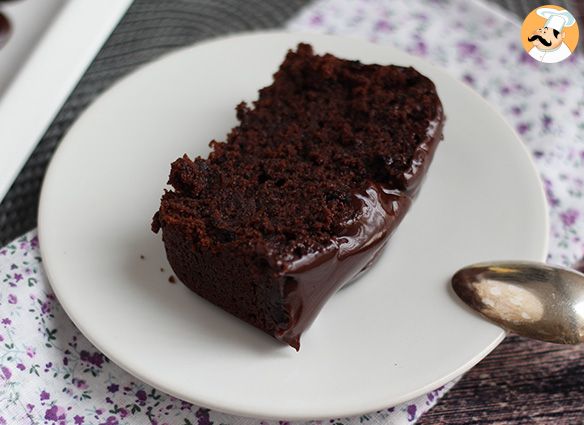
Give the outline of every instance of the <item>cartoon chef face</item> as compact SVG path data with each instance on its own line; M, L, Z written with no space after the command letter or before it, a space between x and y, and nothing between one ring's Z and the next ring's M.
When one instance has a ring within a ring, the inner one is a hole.
M534 59L543 63L557 63L566 59L572 54L572 50L578 40L578 29L575 17L568 10L544 6L536 9L530 13L524 22L522 30L523 44L527 53Z
M534 47L538 48L540 50L554 50L558 48L562 43L565 37L565 32L561 32L554 28L545 27L536 29L528 38L528 41L533 43Z

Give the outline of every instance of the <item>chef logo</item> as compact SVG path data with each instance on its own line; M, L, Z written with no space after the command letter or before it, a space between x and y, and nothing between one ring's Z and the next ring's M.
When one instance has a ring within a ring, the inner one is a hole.
M531 57L540 62L547 63L555 63L563 61L570 56L575 49L578 42L579 32L578 25L574 16L567 10L555 5L545 5L534 10L527 16L522 25L521 34L523 46L526 51Z

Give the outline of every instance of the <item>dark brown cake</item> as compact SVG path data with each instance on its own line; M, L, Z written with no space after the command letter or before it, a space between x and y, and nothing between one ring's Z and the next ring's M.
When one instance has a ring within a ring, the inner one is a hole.
M182 157L172 164L169 182L175 190L165 192L153 222L153 231L161 229L168 258L178 278L196 293L243 320L298 349L301 334L312 322L328 298L373 261L405 214L442 136L443 111L433 83L412 68L361 64L357 61L342 60L330 55L316 56L309 45L300 44L296 52L289 51L271 86L262 89L252 108L242 103L236 108L240 125L229 132L226 142L212 141L209 159Z

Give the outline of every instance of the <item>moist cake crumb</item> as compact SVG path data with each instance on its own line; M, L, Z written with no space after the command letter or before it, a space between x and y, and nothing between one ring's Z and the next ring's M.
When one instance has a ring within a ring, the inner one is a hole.
M328 298L337 290L369 266L379 255L397 224L401 221L418 189L442 134L444 115L434 84L413 68L388 65L367 65L356 61L339 59L329 54L315 55L310 45L300 43L296 51L289 51L270 85L260 90L258 100L249 105L241 102L236 109L239 125L230 131L225 141L210 141L211 151L207 158L183 156L172 164L168 183L174 188L165 192L152 224L153 232L161 230L168 259L177 277L189 288L232 314L298 349L302 332L310 325Z

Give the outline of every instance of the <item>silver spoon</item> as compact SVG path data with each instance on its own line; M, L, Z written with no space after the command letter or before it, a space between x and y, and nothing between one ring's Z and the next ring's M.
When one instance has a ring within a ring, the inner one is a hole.
M459 270L452 278L452 286L455 292L465 303L488 319L506 329L527 337L544 341L565 344L575 344L584 342L584 274L574 270L542 263L523 262L496 262L475 264ZM580 261L579 265L584 266L584 261Z

